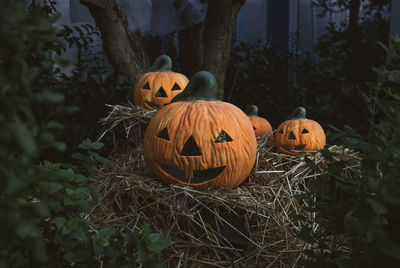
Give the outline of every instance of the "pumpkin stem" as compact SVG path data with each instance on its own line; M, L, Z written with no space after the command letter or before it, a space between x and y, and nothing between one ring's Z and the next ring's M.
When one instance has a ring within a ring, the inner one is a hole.
M171 58L167 55L160 55L154 62L152 65L148 70L148 72L162 72L171 71L172 67L172 62Z
M248 116L257 117L258 117L258 107L255 105L251 105L248 109L246 113Z
M179 94L175 96L172 102L179 101L198 100L215 101L219 100L216 97L217 88L217 84L215 76L211 73L207 71L199 71L193 75L186 87L184 91Z
M288 119L291 120L306 119L306 110L305 108L300 106L301 107L297 107L291 115L290 115Z

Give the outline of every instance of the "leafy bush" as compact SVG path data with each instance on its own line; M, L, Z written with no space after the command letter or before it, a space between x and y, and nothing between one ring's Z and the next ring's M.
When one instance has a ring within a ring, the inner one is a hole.
M324 172L313 184L311 192L303 197L309 208L309 212L315 213L315 222L305 223L298 237L312 245L311 249L305 251L307 257L305 263L307 267L400 267L400 232L398 227L400 223L400 176L400 65L400 37L393 38L393 50L389 51L385 46L381 44L387 53L386 62L383 66L372 69L376 74L376 80L366 83L365 88L362 92L369 115L369 135L358 135L354 129L347 127L341 134L345 145L361 152L362 159L360 167L353 167L351 173L345 172L344 168L348 163L343 160L334 161L331 154L325 150L324 154L333 161ZM317 231L312 230L318 225Z
M372 66L378 66L384 63L384 54L380 47L375 42L361 42L356 54L346 39L346 34L337 28L334 24L330 24L325 35L320 39L313 54L299 55L297 51L277 51L273 45L247 45L242 43L233 49L227 77L232 77L226 81L225 98L245 110L248 105L254 104L259 106L260 115L268 119L273 127L277 127L292 112L295 107L302 106L306 107L309 114L325 128L330 124L341 128L347 124L364 133L368 131L368 125L366 120L359 119L368 117L368 111L363 103L359 90L365 81L374 80L374 73L370 71Z
M0 149L0 217L2 225L0 232L0 267L46 267L65 266L90 267L102 265L109 267L120 267L127 265L142 264L146 267L162 266L159 260L160 251L170 245L170 241L159 234L151 234L148 225L143 225L141 236L137 237L130 231L122 233L107 225L93 226L84 217L99 200L97 190L88 181L95 173L99 164L107 164L107 160L97 153L104 145L87 139L80 144L79 149L71 158L64 158L64 163L53 163L48 160L49 150L66 155L65 133L69 133L71 125L66 121L60 122L62 118L71 116L80 117L76 112L77 108L65 102L65 94L56 83L49 83L57 74L54 67L63 65L65 61L59 57L64 46L53 25L58 16L49 16L45 9L36 7L8 9L8 0L0 0L0 56L0 129L0 141L2 145ZM80 101L79 95L76 91L76 102Z

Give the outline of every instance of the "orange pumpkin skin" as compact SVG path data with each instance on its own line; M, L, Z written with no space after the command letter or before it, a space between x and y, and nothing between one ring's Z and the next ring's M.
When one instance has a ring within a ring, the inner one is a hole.
M249 116L249 118L253 126L254 132L256 137L262 137L267 132L266 136L267 135L271 134L273 130L272 127L269 122L265 119L261 117L255 116Z
M220 101L198 100L184 100L171 103L163 108L153 117L146 130L143 148L144 157L148 170L162 182L168 184L179 184L188 185L200 190L223 187L233 187L242 183L247 177L251 171L255 162L257 145L252 126L245 113L232 104Z
M283 122L277 129L275 133L274 139L275 145L278 151L287 154L295 155L302 151L314 151L323 149L326 143L326 137L323 128L316 121L305 118L305 109L301 107L298 107L304 109L304 116L297 118L290 119Z
M268 121L264 118L258 116L258 107L255 105L251 105L247 111L246 113L252 123L256 138L257 137L265 136L264 135L267 131L268 133L266 134L271 136L268 137L272 139L272 135L269 135L273 132L273 131L272 127Z
M173 72L171 71L172 63L171 59L166 55L160 55L149 70L150 71L141 76L137 81L134 92L134 100L135 104L146 109L152 110L161 108L165 105L171 102L173 98L184 90L188 82L188 78L184 74Z

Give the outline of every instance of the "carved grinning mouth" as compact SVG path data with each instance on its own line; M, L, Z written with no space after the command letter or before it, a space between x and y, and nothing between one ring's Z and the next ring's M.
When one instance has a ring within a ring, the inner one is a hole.
M294 151L300 151L304 149L305 148L305 144L301 144L303 145L294 146L296 147L292 150ZM286 145L281 145L281 148L285 150L290 152L292 151L291 147Z
M185 171L176 168L171 166L159 163L158 164L161 169L169 175L183 182L196 183L202 183L211 180L215 178L222 173L222 171L227 167L225 166L214 168L212 168L204 170L192 171L192 175L190 179L185 176Z
M160 105L152 102L146 102L148 101L144 102L149 106L153 108L160 109Z

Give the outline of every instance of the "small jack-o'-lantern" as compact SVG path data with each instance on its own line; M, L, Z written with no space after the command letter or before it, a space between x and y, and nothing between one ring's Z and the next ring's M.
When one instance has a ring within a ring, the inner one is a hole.
M161 181L168 184L179 184L188 185L198 189L225 187L234 187L243 182L249 174L254 164L256 156L256 140L252 126L245 113L232 104L216 100L216 79L210 72L200 71L192 77L184 92L175 97L172 103L163 107L152 119L147 127L144 139L143 152L146 165L149 171Z
M323 149L325 145L326 141L326 137L323 128L316 121L312 120L306 119L306 109L303 107L298 107L291 116L278 127L275 133L274 140L277 150L283 153L288 154L294 154L298 153L302 151L314 151Z
M183 91L188 82L188 78L184 75L180 73L171 72L172 62L169 56L165 55L160 55L149 70L149 71L141 76L136 84L134 94L134 101L136 105L150 110L159 109L170 102L175 96Z
M246 113L250 120L253 126L254 132L256 137L260 137L266 135L271 135L273 130L272 131L272 127L268 121L264 118L258 116L258 107L255 105L251 105Z

